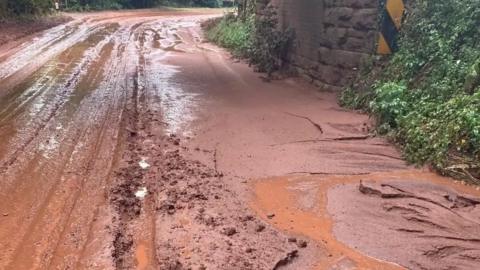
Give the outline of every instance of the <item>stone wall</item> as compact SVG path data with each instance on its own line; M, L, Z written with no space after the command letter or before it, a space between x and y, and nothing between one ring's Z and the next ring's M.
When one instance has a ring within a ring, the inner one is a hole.
M296 37L296 44L290 59L291 65L297 69L301 75L323 88L338 89L346 84L356 73L360 65L375 49L377 34L377 19L379 10L378 5L380 0L271 0L270 2L277 7L282 28L292 27L295 31Z

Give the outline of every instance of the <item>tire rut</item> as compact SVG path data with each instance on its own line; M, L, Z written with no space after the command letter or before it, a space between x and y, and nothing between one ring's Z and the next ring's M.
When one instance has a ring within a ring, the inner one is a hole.
M70 102L70 98L77 87L79 82L85 74L84 70L87 70L95 60L95 55L99 54L102 49L107 45L109 40L107 39L108 31L104 33L100 33L100 36L103 36L103 40L98 40L98 38L94 36L92 41L86 41L86 44L79 43L77 46L82 47L80 46L90 45L91 47L85 50L84 54L79 58L81 62L71 68L73 70L65 70L66 74L72 74L63 82L59 82L60 85L54 84L43 91L54 91L53 101L49 102L49 106L45 107L36 117L36 119L29 120L34 129L35 130L25 130L25 135L19 138L24 141L22 142L16 143L17 147L13 152L6 154L7 156L0 165L0 173L5 173L9 167L13 165L21 154L25 152L26 148L36 139L54 117L58 115L58 111L63 107ZM75 63L75 57L71 62ZM33 116L25 116L27 119Z

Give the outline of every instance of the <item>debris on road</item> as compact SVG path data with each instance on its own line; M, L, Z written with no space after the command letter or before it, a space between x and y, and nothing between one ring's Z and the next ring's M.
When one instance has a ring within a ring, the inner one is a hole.
M146 187L141 187L140 189L136 191L135 196L140 199L146 198L144 197L146 196L148 192Z
M140 162L139 161L139 166L143 169L145 170L149 168L151 165L147 163L146 159L143 156Z

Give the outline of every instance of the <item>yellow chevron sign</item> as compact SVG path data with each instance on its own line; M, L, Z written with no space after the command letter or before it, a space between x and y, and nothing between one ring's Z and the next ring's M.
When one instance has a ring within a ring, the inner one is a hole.
M387 0L386 7L386 9L388 13L392 19L397 29L399 30L401 26L403 15L405 10L405 6L403 2L403 0Z
M387 55L385 54L391 54L392 52L382 33L379 34L379 38L377 52L379 54Z
M405 11L405 7L404 0L382 0L383 5L384 9L383 19L379 36L377 52L379 54L390 54L395 51L397 46L396 42L396 38L401 27L402 23L403 15Z

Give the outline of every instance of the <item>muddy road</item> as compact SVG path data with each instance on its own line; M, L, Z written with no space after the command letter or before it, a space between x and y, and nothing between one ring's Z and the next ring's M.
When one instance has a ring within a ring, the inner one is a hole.
M137 11L76 14L73 21L0 47L0 269L404 269L475 269L480 263L480 193L477 189L407 166L396 149L380 138L370 136L371 122L366 116L338 108L334 93L322 92L297 78L266 82L244 63L234 60L223 50L204 41L200 27L202 21L222 13L210 10L141 10Z

